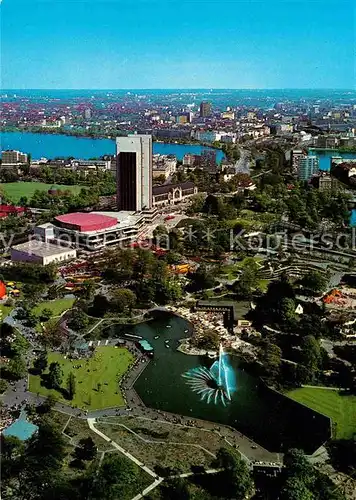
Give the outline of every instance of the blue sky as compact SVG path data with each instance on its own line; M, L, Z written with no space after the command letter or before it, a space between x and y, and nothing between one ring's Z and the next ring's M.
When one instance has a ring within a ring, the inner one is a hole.
M237 88L355 88L355 8L352 0L270 0L43 0L3 0L1 7L1 24L2 88L24 89L29 88Z

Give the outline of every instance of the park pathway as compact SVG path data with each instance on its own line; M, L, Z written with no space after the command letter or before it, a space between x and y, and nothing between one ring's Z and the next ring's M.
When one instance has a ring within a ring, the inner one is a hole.
M111 444L123 454L150 475L155 478L159 478L159 476L140 461L136 458L115 442L113 441L106 435L100 431L95 427L96 419L94 418L88 418L87 421L90 429L92 430L101 437L105 440Z
M94 418L88 418L87 421L90 429L112 445L115 448L151 476L155 478L155 481L149 486L141 493L135 496L132 500L138 500L144 497L148 493L156 487L162 482L164 478L160 477L153 471L146 466L140 461L111 439L106 435L100 431L95 427L96 419Z
M140 500L140 499L145 497L148 493L159 485L163 480L163 478L160 478L156 480L144 490L143 491L143 492L135 496L132 500Z
M326 386L308 385L302 384L301 387L304 388L321 389L336 391L342 391L346 389L344 388L334 387Z

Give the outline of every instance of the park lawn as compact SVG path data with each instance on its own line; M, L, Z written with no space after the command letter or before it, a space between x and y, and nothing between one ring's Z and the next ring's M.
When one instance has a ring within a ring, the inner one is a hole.
M251 258L257 263L261 263L264 259L258 255L254 257L246 257L240 261L235 262L235 263L222 266L222 270L221 275L225 275L229 280L236 279L244 268L250 262ZM259 284L261 289L266 285L265 280L260 280Z
M13 309L14 308L10 306L6 306L5 304L0 304L0 323L8 316Z
M29 200L33 196L36 190L43 191L48 191L53 186L60 190L69 190L75 194L79 194L79 193L83 186L75 185L56 185L39 182L13 182L11 183L2 183L1 185L6 195L13 203L17 203L21 197L26 196Z
M50 309L54 316L59 316L65 311L69 309L73 306L75 299L71 298L60 298L62 299L57 299L50 301L43 302L35 307L33 311L37 316L45 309Z
M319 388L308 388L306 387L294 390L288 393L289 397L327 416L331 418L336 428L335 438L340 439L350 439L356 431L356 396L340 394L338 390L331 390Z
M42 381L39 375L30 375L29 386L31 392L40 394L44 396L51 394L56 395L60 401L72 406L84 409L91 410L122 406L124 402L123 396L118 385L118 381L124 374L132 363L134 359L133 355L125 348L118 348L110 346L103 346L97 348L91 358L76 360L65 359L62 354L55 352L49 353L48 358L48 366L53 362L59 362L63 372L63 376L62 387L65 388L68 375L72 371L76 378L76 392L73 400L69 401L58 391L52 389L48 389L42 385ZM98 388L99 382L101 386L99 391ZM73 368L78 365L80 368Z
M230 228L234 228L238 224L247 231L256 230L260 230L264 229L267 225L271 224L276 219L276 215L266 212L261 213L248 210L241 210L237 218L228 220L227 223Z

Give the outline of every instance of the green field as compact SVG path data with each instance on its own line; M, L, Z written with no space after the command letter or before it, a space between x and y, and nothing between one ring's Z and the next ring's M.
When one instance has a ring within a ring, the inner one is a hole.
M87 359L74 360L66 359L59 353L54 352L48 354L48 364L55 362L59 362L63 371L63 378L62 387L65 388L68 375L71 370L76 378L76 393L72 401L65 399L59 391L48 389L42 385L41 377L37 375L30 375L29 386L31 392L47 396L54 393L61 401L76 407L91 410L122 406L124 403L123 397L118 385L118 381L127 370L134 358L132 354L125 348L119 348L108 346L97 347L94 354L91 358ZM97 387L99 382L102 387ZM79 368L74 368L74 366L79 366Z
M0 319L0 323L9 315L13 308L14 307L10 307L3 304L0 304L0 312L1 310Z
M59 316L65 311L69 309L73 306L75 299L67 298L58 299L51 301L43 302L35 307L33 311L37 316L44 310L42 309L47 309L51 310L54 316Z
M48 191L53 185L39 182L15 182L11 183L2 183L1 186L4 190L5 194L13 203L17 203L22 196L26 196L29 200L32 197L36 190L44 191ZM71 190L75 195L79 193L83 186L75 185L68 186L64 185L54 185L55 189L56 188L60 190Z
M336 433L335 437L339 439L347 439L352 437L356 432L356 396L346 395L340 394L337 390L333 390L314 388L307 388L303 388L294 390L288 393L288 396L297 401L331 418L336 428Z

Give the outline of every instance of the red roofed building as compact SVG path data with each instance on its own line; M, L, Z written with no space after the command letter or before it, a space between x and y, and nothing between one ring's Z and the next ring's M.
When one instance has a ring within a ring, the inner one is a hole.
M54 224L49 223L41 224L35 228L35 233L42 241L51 242L71 248L79 248L87 250L98 250L108 245L118 244L122 242L129 243L137 239L138 234L145 222L145 215L132 212L122 212L96 212L86 213L80 212L62 215L55 217Z
M83 232L89 232L102 230L110 228L118 224L117 218L111 217L106 215L102 215L94 213L79 213L75 213L67 214L55 217L55 219L59 226L66 229Z

